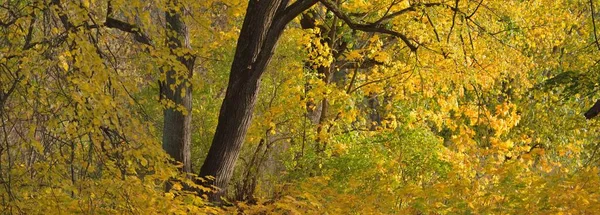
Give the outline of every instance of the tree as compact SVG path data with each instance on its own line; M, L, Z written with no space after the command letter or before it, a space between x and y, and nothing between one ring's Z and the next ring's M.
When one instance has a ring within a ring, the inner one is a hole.
M218 201L224 194L232 175L241 148L251 120L257 94L259 90L260 80L272 56L278 40L287 24L307 9L319 2L339 18L352 29L361 31L385 34L400 38L413 52L418 49L404 34L384 28L384 23L403 13L390 14L375 22L363 24L356 23L339 9L336 4L327 0L299 0L288 6L289 0L275 0L259 1L249 1L237 45L226 93L219 114L219 120L213 141L199 174L201 177L212 176L216 177L210 184L221 189L217 192L209 196L212 201ZM436 6L441 4L432 4L428 6Z
M281 214L310 213L413 214L575 213L596 214L600 211L600 143L600 121L596 120L599 108L600 48L596 33L597 1L545 0L532 1L430 0L313 0L257 0L249 1L137 0L17 0L0 2L0 211L11 214L40 214L52 209L60 213L109 214L132 213L147 214L190 213ZM217 207L203 198L210 190L193 182L191 171L199 171L203 156L189 158L210 150L214 127L219 127L203 171L218 180L203 183L220 187L221 192L208 196L217 203L225 194L229 179L236 185L234 207ZM242 27L237 49L235 44L239 31L236 21ZM219 114L217 100L225 98ZM232 75L226 92L226 75ZM195 116L190 127L191 111Z
M191 52L191 47L189 39L188 27L183 20L183 11L186 11L180 4L178 0L168 0L167 5L173 5L164 12L166 23L166 42L170 55L174 56L175 61L166 60L166 64L160 66L161 75L161 79L165 79L159 81L160 100L165 106L163 113L163 132L162 147L174 160L182 165L181 170L185 173L192 173L191 164L191 147L192 93L191 80L196 58ZM113 18L113 9L112 2L108 0L107 15L105 26L133 34L136 41L150 47L154 45L152 39L137 26Z
M161 94L161 98L166 99L167 106L164 110L163 139L162 144L164 149L176 162L180 162L183 166L182 171L186 173L192 173L191 160L191 146L192 92L191 81L194 71L194 66L196 57L191 53L191 48L187 26L182 19L184 8L177 6L179 9L172 8L165 12L167 38L166 42L172 55L176 56L176 60L175 65L170 65L162 68L161 72L165 74L165 80L160 83ZM169 1L169 4L178 5L177 0ZM176 66L178 63L185 67Z
M221 190L209 196L212 201L220 201L220 197L223 196L230 180L252 116L260 83L260 79L271 58L278 40L287 24L305 10L309 8L317 2L316 0L299 0L288 6L289 0L269 0L265 1L250 1L246 13L239 37L233 62L231 68L226 94L219 113L219 120L212 144L199 174L201 177L212 176L216 177L211 183Z
M189 74L193 59L185 46L185 37L180 16L174 13L179 5L151 5L144 1L5 1L0 4L0 60L1 110L0 183L8 186L2 186L0 211L11 213L45 213L51 207L69 213L166 213L178 211L201 213L197 206L204 203L199 197L181 192L181 186L174 183L171 192L165 193L164 185L173 179L188 180L168 161L169 157L162 148L151 118L145 109L158 104L156 96L144 96L144 91L152 88L158 74L158 66L165 64L164 71L181 74L169 80L162 80L165 84L164 97L176 100L185 96L179 88L181 80ZM150 29L152 22L162 17L170 24ZM156 17L150 18L147 8L162 12ZM185 116L185 110L181 111L181 105L169 107ZM182 153L174 153L172 160L182 160ZM167 37L155 32L164 32L165 27L170 32ZM183 203L183 199L196 202L195 206ZM110 196L101 200L95 196ZM76 205L91 205L84 208Z

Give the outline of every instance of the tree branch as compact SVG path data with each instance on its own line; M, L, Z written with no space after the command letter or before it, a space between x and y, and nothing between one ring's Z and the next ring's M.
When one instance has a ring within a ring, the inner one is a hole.
M6 22L4 22L0 20L0 27L4 27L6 28L14 24L17 20L17 18L14 18Z
M452 20L452 24L449 31L447 36L447 40L445 41L449 42L454 26L455 26L456 16L458 12L458 8L459 0L457 0L455 1L455 5L454 9L455 8Z
M379 79L368 81L354 88L350 88L346 91L347 93L348 94L352 93L358 90L363 87L367 86L371 84L382 82L399 76L405 74L409 72L410 71L403 71L405 72L400 72L396 74L386 77L384 77Z
M384 28L381 23L359 24L354 22L343 12L334 4L328 0L319 0L323 5L331 11L339 18L345 22L351 29L356 30L368 32L372 32L386 34L396 37L400 38L409 48L412 52L416 52L418 47L411 42L408 37L401 33Z
M478 4L474 10L470 15L466 16L466 19L470 19L477 11L480 6L482 5L483 1L484 0L481 0Z
M104 24L105 27L111 28L120 29L119 30L133 34L136 41L147 45L152 45L152 40L144 33L141 30L138 26L119 20L115 19L111 17L113 9L111 2L112 1L108 1L107 12L106 20Z
M273 22L269 28L266 36L261 48L262 50L258 59L262 59L261 62L257 62L257 68L265 67L269 58L268 55L271 55L275 45L281 34L285 28L286 25L290 22L296 17L317 3L318 0L299 0L284 8L283 6L279 5L278 9L275 13L273 20ZM260 73L255 74L260 76Z
M277 12L275 20L274 28L281 28L286 25L296 17L306 10L312 6L317 3L317 0L299 0L288 6L284 9Z
M595 19L595 14L593 0L590 0L589 3L590 3L591 13L592 22L594 38L595 39L595 43L598 49L600 50L600 41L599 43L597 33Z
M600 100L597 100L595 104L584 114L585 118L589 120L597 116L600 112Z
M69 21L69 19L65 13L61 11L57 11L59 18L61 21L61 22L66 30L69 31L74 29L74 25ZM51 5L56 5L59 9L63 9L60 0L52 0Z
M139 42L147 45L151 45L151 39L140 30L140 28L135 25L128 23L109 17L107 17L105 22L104 25L109 28L113 28L118 29L122 31L134 34L134 39Z
M417 11L417 8L422 7L426 8L429 7L440 6L445 4L439 3L415 3L409 7L405 8L390 14L384 16L375 22L377 24L387 21L400 15L404 14L408 12L412 12Z

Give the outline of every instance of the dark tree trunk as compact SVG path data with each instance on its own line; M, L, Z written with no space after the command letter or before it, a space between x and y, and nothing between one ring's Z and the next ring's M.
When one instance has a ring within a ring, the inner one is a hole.
M294 18L317 2L316 0L300 0L288 6L289 0L250 0L244 22L238 40L235 57L232 65L226 94L221 107L217 129L206 159L200 171L200 176L212 176L216 178L209 184L220 188L219 192L208 194L211 201L218 202L225 192L234 170L235 164L250 124L260 84L260 79L273 54L275 46L286 25Z
M595 104L584 114L585 118L589 120L590 119L596 116L600 113L600 100L597 100Z
M189 43L188 31L186 25L182 20L181 14L171 10L165 12L167 35L167 42L172 54L186 52L183 56L177 57L177 61L185 66L185 71L177 71L173 65L169 68L165 68L161 71L166 73L166 79L161 83L161 99L166 99L166 101L175 105L164 109L163 114L164 118L163 133L163 148L175 161L183 164L182 171L187 173L191 172L191 155L190 151L191 141L191 118L192 90L190 81L192 77L195 58L188 51L191 47ZM177 79L181 80L183 75L183 83L176 83ZM178 110L177 107L184 107L185 111Z

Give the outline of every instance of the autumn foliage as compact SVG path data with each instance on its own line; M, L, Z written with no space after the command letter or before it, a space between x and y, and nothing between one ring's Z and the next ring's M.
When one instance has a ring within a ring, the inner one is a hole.
M210 186L215 177L197 178L209 150L219 121L229 117L219 110L225 96L238 39L248 6L259 1L123 0L13 0L0 2L0 214L563 214L600 214L599 119L583 115L597 100L600 80L599 1L506 0L319 0L288 24L265 68L244 140L227 187ZM182 171L182 163L165 153L163 140L164 110L169 108L191 116L190 172ZM188 47L174 46L164 13L179 14L189 36ZM180 88L192 90L191 110L162 96L163 87ZM210 201L207 197L216 190L224 190L222 202ZM195 58L191 70L181 61ZM170 78L174 83L168 86L160 85Z

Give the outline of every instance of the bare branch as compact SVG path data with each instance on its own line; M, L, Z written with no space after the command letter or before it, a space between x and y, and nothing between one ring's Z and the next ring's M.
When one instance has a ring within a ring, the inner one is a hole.
M137 26L120 20L115 19L111 17L113 11L113 7L112 6L111 1L108 2L107 11L107 17L104 26L111 28L119 29L119 30L133 34L134 34L134 39L138 42L148 45L152 46L152 41L146 34L141 31L140 27Z
M483 2L483 0L481 0L478 4L474 10L470 15L466 16L467 19L470 19L477 11L482 4Z
M323 5L331 11L338 17L344 21L351 29L368 32L372 32L386 34L400 38L409 48L412 52L416 52L418 47L411 42L408 37L401 33L384 28L380 23L360 24L354 22L343 12L334 4L328 0L319 0Z
M448 33L447 40L446 39L447 43L450 39L452 32L453 29L455 25L456 17L457 14L459 10L458 9L459 0L457 0L455 1L455 5L454 9L455 8L452 20L452 24Z
M591 13L592 23L594 36L595 42L594 42L599 50L600 50L600 41L599 43L597 33L595 19L595 14L593 0L590 0L589 3L590 3Z
M390 79L395 78L401 75L407 74L410 71L403 71L390 76L381 78L379 79L368 81L354 88L349 88L347 91L348 94L352 93L362 88L371 84L382 82Z
M384 16L374 23L380 24L378 23L381 23L387 21L396 17L400 15L404 14L408 12L412 12L417 11L417 7L418 8L424 7L423 8L438 6L442 6L445 4L441 3L415 3L409 7L405 8L390 14Z

